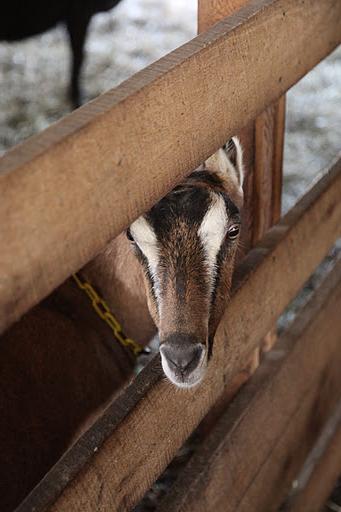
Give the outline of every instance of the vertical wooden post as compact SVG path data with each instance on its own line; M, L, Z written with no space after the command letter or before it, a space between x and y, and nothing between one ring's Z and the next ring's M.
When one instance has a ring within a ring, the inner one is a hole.
M283 97L275 104L270 106L251 123L238 134L244 149L244 156L246 175L244 189L245 193L243 249L246 252L260 240L272 224L280 218L281 208L282 173L283 146L285 122L285 97ZM204 31L223 18L236 12L247 3L247 0L198 0L198 33ZM203 422L202 429L204 435L209 430L228 402L259 364L259 351L258 349L242 374L238 375L227 391L226 395L221 398ZM275 329L265 337L263 344L263 350L270 350L276 339Z
M244 245L247 251L262 237L271 225L279 219L281 207L282 171L283 145L285 121L285 97L283 97L275 104L270 106L253 122L248 125L238 134L244 146L246 171L245 200L245 209L247 213L245 220ZM223 18L236 12L247 3L247 0L198 0L198 32L202 32Z

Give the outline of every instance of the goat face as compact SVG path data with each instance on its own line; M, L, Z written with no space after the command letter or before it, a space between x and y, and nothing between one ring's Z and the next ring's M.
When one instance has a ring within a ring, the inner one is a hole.
M241 148L237 139L233 138L213 155L197 170L153 207L147 214L138 218L129 228L128 237L134 245L136 254L144 269L149 310L159 330L161 360L164 373L178 387L191 387L202 381L209 359L213 338L228 299L240 229L240 210L243 199L242 185L243 177Z

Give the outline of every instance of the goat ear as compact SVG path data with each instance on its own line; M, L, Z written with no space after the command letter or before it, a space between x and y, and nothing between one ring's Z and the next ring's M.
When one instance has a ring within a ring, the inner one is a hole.
M243 185L244 178L243 155L243 151L239 139L236 137L232 137L223 147L228 159L234 168L236 173L238 182L240 187L244 186Z
M225 183L229 185L228 188L231 188L231 186L238 187L242 193L242 188L244 176L243 163L242 148L237 137L233 137L221 148L205 161L205 168L210 171L215 172Z

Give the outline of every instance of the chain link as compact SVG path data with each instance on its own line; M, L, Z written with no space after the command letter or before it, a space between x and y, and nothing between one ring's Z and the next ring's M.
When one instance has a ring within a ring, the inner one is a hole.
M93 307L98 315L111 329L116 339L121 345L130 348L136 357L146 349L130 338L126 337L119 322L118 321L111 312L106 302L98 294L89 282L82 280L78 274L73 274L72 276L79 288L84 291L91 301Z

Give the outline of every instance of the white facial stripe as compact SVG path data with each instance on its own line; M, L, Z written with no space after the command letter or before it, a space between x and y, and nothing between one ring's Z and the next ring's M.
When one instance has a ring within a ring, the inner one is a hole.
M159 262L159 252L157 240L154 230L151 226L143 216L140 216L130 227L130 231L136 243L146 258L148 262L148 266L153 278L156 274L156 270Z
M213 285L213 281L215 274L217 256L226 233L228 220L224 200L221 195L212 194L212 202L204 218L198 231L199 236L205 251L208 265L210 271L211 285Z

